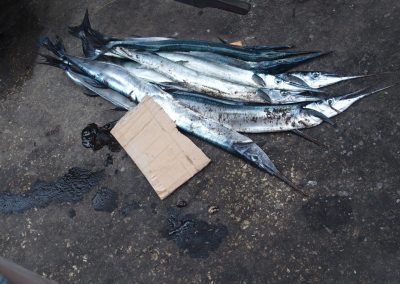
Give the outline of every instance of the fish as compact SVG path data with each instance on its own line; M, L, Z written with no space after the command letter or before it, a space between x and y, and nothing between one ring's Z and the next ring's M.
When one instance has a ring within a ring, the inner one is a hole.
M234 58L222 55L209 52L197 52L193 51L191 52L187 52L187 54L201 58L206 58L206 59L225 64L239 68L252 71L257 73L268 74L273 75L283 73L306 62L313 60L320 57L325 56L332 52L316 52L301 56L273 60L269 60L257 62L253 62L241 60Z
M261 87L259 88L244 85L213 77L206 74L199 73L198 71L188 68L170 60L151 53L146 53L138 52L120 47L116 47L113 51L118 55L125 57L139 63L147 68L152 69L158 72L185 87L192 90L210 95L235 100L240 100L249 102L268 103L277 102L273 100L280 97L278 93L287 94L287 90L278 90ZM307 88L299 88L297 92L303 92ZM319 98L315 98L309 97L309 100L319 100Z
M376 75L359 75L343 76L332 73L325 72L319 71L293 71L295 72L290 72L283 74L277 75L284 80L289 80L294 77L297 78L309 86L309 87L318 89L333 85L338 83L350 80L365 78L370 77Z
M265 116L264 114L269 106L263 106L251 103L242 103L226 100L222 100L218 98L208 97L202 94L197 94L191 91L173 90L175 91L168 90L172 97L187 107L205 116L230 125L233 129L244 132L249 131L252 133L253 129L257 128L258 119ZM110 89L105 86L100 86L89 77L76 71L71 70L63 61L44 56L46 60L46 64L58 67L64 70L68 76L77 84L84 87L115 105L116 107L128 110L137 105L133 100L124 96L117 92ZM255 127L248 127L246 130L236 123L238 121L248 122ZM214 113L218 110L218 114ZM228 113L233 115L229 116ZM254 115L254 117L249 116Z
M227 124L235 130L244 133L255 133L276 132L268 129L268 125L264 120L273 118L271 114L278 112L270 106L264 106L245 104L241 106L226 104L226 101L220 101L211 99L207 97L199 97L191 96L177 92L173 96L184 105L193 110L203 115L217 120L221 123ZM297 106L305 109L306 114L315 118L320 118L321 122L333 117L343 112L353 104L361 99L395 86L396 84L367 93L361 93L361 91L337 97L333 97L321 102L302 106ZM319 142L298 129L314 127L320 123L314 121L307 125L304 124L297 128L293 128L293 121L297 121L295 115L291 117L281 114L286 119L279 119L282 125L278 131L290 131L299 136L320 146L325 146ZM118 103L118 101L127 99L120 94L112 90L101 88L93 89L89 84L81 84L115 105L124 109L128 110L137 105L130 101L122 103ZM77 79L74 79L74 74L68 73L69 77L76 81L83 80L76 75ZM285 109L288 114L294 113L293 110ZM255 112L259 112L253 117L248 117ZM301 109L298 115L297 120L302 119L300 117ZM218 116L215 115L216 111L220 112ZM268 113L264 117L263 113ZM285 120L289 117L290 121ZM266 111L267 107L271 109ZM259 125L263 124L264 128ZM307 108L311 110L307 112ZM280 112L285 111L281 109ZM330 120L327 121L332 124Z
M279 59L293 56L313 53L315 51L290 51L274 50L275 46L269 49L267 47L255 49L247 49L243 47L208 41L190 40L164 39L160 40L143 40L137 37L121 38L110 37L92 29L89 20L88 13L86 13L84 20L80 26L70 28L70 33L82 39L84 38L92 44L95 48L90 56L94 59L105 53L112 48L116 46L123 46L140 51L156 52L163 51L191 51L212 52L237 58L250 61L258 61Z
M246 133L261 133L291 131L314 127L324 122L335 125L331 118L347 110L351 105L365 97L378 93L397 85L397 84L392 85L369 92L357 92L335 97L326 98L317 102L308 102L286 105L244 105L240 106L234 105L223 105L217 102L212 102L195 97L174 95L176 99L189 108L205 116L218 121L223 124L228 125L239 132Z
M122 66L132 74L147 81L154 83L161 87L170 91L175 90L184 91L191 95L202 96L206 96L206 94L195 92L184 86L178 82L174 82L172 79L165 76L152 69L145 68L144 66L131 60L123 60L116 58L112 59L108 58L114 63ZM306 101L316 101L322 98L319 96L313 96L309 95L305 92L299 91L288 91L276 89L269 89L265 92L258 92L265 98L261 101L256 100L252 103L263 104L263 103L278 104L285 104ZM230 102L236 102L240 105L244 101L240 98L235 98L222 96L219 100L226 100Z
M240 157L267 173L276 177L303 195L307 195L295 184L278 170L267 154L253 141L248 137L219 122L201 115L198 113L187 108L177 101L169 94L157 87L132 75L122 67L111 63L99 62L67 55L60 39L54 44L46 37L41 40L41 45L45 47L68 66L72 65L92 80L85 81L94 87L101 88L107 87L131 99L135 102L139 102L143 100L146 95L152 97L163 109L172 120L176 123L177 127L184 131L200 138L221 148L230 153Z
M84 17L81 24L77 26L73 26L69 27L70 34L78 38L82 35L87 35L97 40L102 43L106 43L112 41L128 41L128 42L137 40L143 42L147 42L167 40L177 40L173 37L144 37L139 35L135 35L130 37L119 38L105 35L93 29L90 22L88 9L87 8ZM248 50L266 51L275 50L288 49L294 47L291 45L246 45L241 48ZM220 38L218 39L225 45L232 46L231 44ZM205 41L198 41L199 43L204 42L208 44L211 42ZM232 45L236 48L237 46Z
M200 58L186 54L167 52L158 52L155 54L170 60L181 64L186 67L204 74L243 85L246 85L258 88L278 89L288 91L308 91L312 92L317 90L309 87L305 82L301 83L290 81L290 76L287 80L281 76L277 76L265 74L258 74L254 72L235 67L225 64L214 62L205 58Z

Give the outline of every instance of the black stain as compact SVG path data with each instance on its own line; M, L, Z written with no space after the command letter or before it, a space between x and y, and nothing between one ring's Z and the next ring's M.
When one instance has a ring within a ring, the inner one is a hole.
M216 251L228 234L228 230L226 226L222 224L210 224L202 220L197 219L195 216L190 214L182 216L173 212L168 219L168 226L162 231L162 235L169 240L173 240L179 248L185 251L193 258L207 258L209 255L209 251Z
M118 193L108 188L100 188L95 195L92 200L92 206L96 211L113 212L118 206Z
M76 211L74 209L70 209L68 212L68 216L71 218L74 218L76 215Z
M104 162L104 166L107 167L110 165L113 165L113 156L109 153L107 153L106 158Z
M308 201L302 208L303 213L308 223L312 229L318 230L323 228L332 230L338 228L339 226L347 224L350 220L352 216L352 206L350 201L348 198L336 196L329 197L320 197L314 198Z
M81 133L82 144L85 148L89 148L95 151L99 150L106 146L113 152L117 152L121 150L121 146L120 145L110 132L114 126L116 122L112 122L100 127L94 123L90 124L83 129Z
M182 200L180 200L176 203L176 207L181 208L187 207L188 203L184 200L180 199Z
M121 208L121 214L125 217L129 216L133 211L137 210L142 208L141 204L140 204L136 201L132 201L126 205L125 206Z
M56 127L50 130L45 132L45 136L48 137L56 135L60 133L61 127L62 126L58 125Z
M42 208L47 206L52 203L77 202L82 200L84 195L94 187L97 186L103 177L103 171L93 172L88 170L79 168L72 168L63 176L52 182L37 181L28 192L19 194L5 193L0 193L0 213L4 214L21 213L32 208Z

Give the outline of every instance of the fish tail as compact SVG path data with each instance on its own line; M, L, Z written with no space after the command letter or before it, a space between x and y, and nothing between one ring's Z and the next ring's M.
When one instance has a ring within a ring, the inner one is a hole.
M77 26L73 26L69 27L69 30L70 34L78 38L81 38L82 36L89 37L96 41L100 44L106 44L111 40L114 38L105 35L93 29L90 22L88 9L87 8L83 19L81 24Z
M43 46L50 51L55 55L60 58L62 59L66 59L65 53L65 49L62 42L61 38L57 36L56 41L54 44L48 37L44 37L39 40L40 44L40 46Z
M92 38L85 35L81 35L81 39L83 52L86 58L95 59L105 53L110 49L105 45L99 44L92 40Z
M63 69L66 69L68 66L69 65L62 60L58 58L48 55L39 53L38 55L42 57L45 60L41 62L38 62L38 64L42 64L51 66L56 67Z
M89 32L92 28L90 23L88 10L87 8L83 19L81 24L77 26L70 26L68 29L70 34L78 38L80 38L81 34Z

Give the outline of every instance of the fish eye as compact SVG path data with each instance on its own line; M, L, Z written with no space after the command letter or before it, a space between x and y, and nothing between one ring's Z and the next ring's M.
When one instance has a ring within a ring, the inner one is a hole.
M251 155L250 157L253 162L254 160L254 162L258 160L258 156L256 155Z

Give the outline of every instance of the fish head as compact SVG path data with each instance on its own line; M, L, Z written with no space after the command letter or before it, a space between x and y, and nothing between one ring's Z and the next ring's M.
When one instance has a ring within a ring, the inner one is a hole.
M347 98L344 96L341 97L334 97L321 101L309 104L305 107L305 108L314 110L323 114L327 117L332 117L337 115L338 114L343 112L348 108L354 103L363 97L359 96L351 98Z

